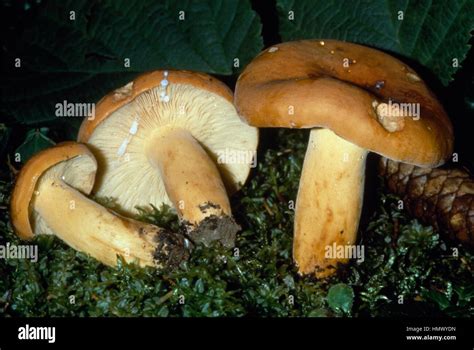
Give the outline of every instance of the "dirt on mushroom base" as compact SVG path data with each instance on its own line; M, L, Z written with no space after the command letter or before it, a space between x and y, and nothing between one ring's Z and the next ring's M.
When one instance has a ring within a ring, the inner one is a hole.
M210 246L212 242L219 241L225 248L231 248L235 246L235 240L237 232L241 230L241 228L231 216L223 214L222 216L212 215L207 217L199 223L200 224L188 232L188 236L196 243L200 243L206 246ZM220 206L209 202L199 207L202 213L206 213L207 209L219 209ZM186 227L191 227L188 223L184 223Z
M180 233L176 233L166 229L163 229L154 235L154 241L158 243L153 256L157 266L165 267L167 269L172 270L178 267L183 261L187 261L189 259L191 248L192 248L187 239Z
M164 271L172 271L178 268L182 262L188 261L193 247L192 243L186 238L184 228L179 227L175 230L168 228L157 227L150 230L150 228L146 226L141 226L138 231L138 235L141 237L152 237L153 242L157 243L156 247L152 254L157 268ZM112 198L97 198L99 202L103 203L106 205L115 206L115 200Z

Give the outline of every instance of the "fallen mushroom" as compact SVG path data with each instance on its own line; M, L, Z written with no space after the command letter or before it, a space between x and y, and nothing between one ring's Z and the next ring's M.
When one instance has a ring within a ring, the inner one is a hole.
M155 71L140 76L125 86L108 94L97 104L95 118L85 118L78 136L78 141L88 143L99 161L98 182L93 191L101 196L114 197L121 211L132 214L134 207L166 204L174 207L185 224L190 237L193 241L207 244L218 239L224 246L233 246L236 232L240 229L232 217L227 191L234 192L244 183L249 173L258 140L258 130L241 121L232 103L232 92L222 83L208 75L185 71Z
M295 211L294 258L301 274L315 273L317 277L324 277L333 273L338 263L348 262L348 256L334 258L334 254L328 254L332 247L351 246L355 244L362 204L366 156L370 150L391 159L424 167L437 167L451 154L453 142L452 126L442 107L428 88L413 70L400 61L382 52L362 46L333 40L306 40L279 44L263 52L248 65L237 81L235 96L235 103L239 113L250 125L260 127L312 128L301 176Z
M65 142L40 152L33 156L23 167L17 179L11 198L11 218L15 231L20 238L28 240L34 238L38 234L46 234L55 235L75 249L88 254L107 265L114 266L117 262L117 255L122 256L126 262L137 262L140 266L175 267L188 256L185 240L182 235L170 232L153 225L144 223L119 216L86 197L93 187L97 166L95 158L85 145L73 142Z

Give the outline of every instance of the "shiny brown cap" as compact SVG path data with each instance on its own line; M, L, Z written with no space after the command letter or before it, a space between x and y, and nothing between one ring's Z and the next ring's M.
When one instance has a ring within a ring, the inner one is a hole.
M237 82L234 100L239 113L252 126L263 127L312 128L319 127L331 129L339 136L359 146L397 161L423 166L438 166L453 152L453 132L451 124L443 108L416 72L399 60L378 50L346 42L331 40L305 40L279 44L264 51L247 66ZM401 102L414 111L419 108L419 116L412 115L398 119L395 130L383 125L383 115L379 108L397 104L402 112Z

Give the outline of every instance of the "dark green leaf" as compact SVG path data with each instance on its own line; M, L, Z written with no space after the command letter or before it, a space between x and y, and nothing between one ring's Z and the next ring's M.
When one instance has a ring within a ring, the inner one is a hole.
M193 70L228 75L240 70L262 48L261 27L259 18L251 8L249 1L225 0L207 0L203 1L171 0L162 1L142 0L107 0L101 1L70 0L66 1L50 1L44 4L34 4L36 16L25 21L29 26L23 30L13 30L16 40L5 47L5 70L10 73L1 80L2 109L24 123L35 123L54 119L54 105L65 100L69 102L95 102L107 92L124 84L139 73L155 69L170 68ZM21 68L14 67L16 57L21 59ZM240 64L235 68L235 58ZM18 16L26 16L23 10Z
M327 299L328 304L334 311L339 312L350 313L352 306L354 297L354 293L351 287L343 283L338 284L334 285L330 288L328 292Z
M446 309L450 304L450 300L442 293L437 291L431 290L430 290L423 293L423 297L436 303L439 307L442 310Z
M25 140L16 150L16 154L19 154L21 163L24 163L36 153L43 149L47 148L55 144L53 141L46 136L48 131L48 128L42 128L40 129L35 129L28 131Z
M8 144L8 142L10 138L11 128L6 127L4 124L0 123L0 156L3 160L3 156L6 148Z

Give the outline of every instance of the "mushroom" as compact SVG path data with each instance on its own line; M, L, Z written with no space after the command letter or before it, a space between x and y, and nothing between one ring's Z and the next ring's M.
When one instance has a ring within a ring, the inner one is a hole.
M157 206L164 204L174 207L185 225L190 238L194 241L207 244L218 239L224 246L233 247L236 233L240 228L233 219L227 192L236 192L245 181L250 170L258 140L258 130L241 121L233 105L232 92L221 82L208 75L186 71L165 71L145 73L123 87L112 92L98 102L95 115L84 120L79 132L78 141L87 143L97 157L99 165L98 181L93 191L98 195L115 198L120 210L125 213L132 213L136 206L146 207L150 204Z
M366 156L369 150L391 159L424 167L437 167L452 153L453 141L452 127L445 112L430 90L413 70L400 61L382 52L352 43L330 40L304 40L279 44L263 52L248 65L238 79L235 92L235 104L239 113L250 125L260 127L311 128L310 135L301 176L295 209L294 239L293 254L300 274L314 273L318 277L326 277L333 273L338 263L348 262L348 256L340 255L339 247L352 247L356 240L363 196ZM334 246L339 254L334 254Z
M23 167L17 179L11 198L11 218L15 231L20 238L30 240L38 234L46 234L55 235L75 249L88 254L107 265L114 266L117 262L117 255L122 256L126 262L137 262L140 266L175 267L188 255L184 237L152 225L119 216L86 197L93 187L97 166L95 158L85 145L73 142L65 142L35 154Z

